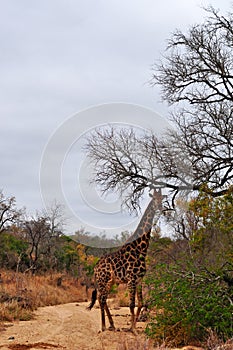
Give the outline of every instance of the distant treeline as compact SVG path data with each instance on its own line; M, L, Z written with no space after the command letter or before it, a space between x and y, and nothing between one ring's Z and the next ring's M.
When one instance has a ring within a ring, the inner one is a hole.
M62 206L55 203L48 211L39 212L34 216L28 216L25 209L18 209L16 206L16 201L14 197L5 197L2 191L0 193L0 268L12 269L23 272L27 271L40 272L51 270L70 272L75 275L81 274L85 259L82 260L80 256L80 246L82 246L82 252L87 256L93 256L98 257L113 250L116 247L122 244L129 236L129 232L122 232L121 235L114 238L107 238L104 233L97 235L86 232L84 228L80 228L74 234L69 236L64 234L65 221Z

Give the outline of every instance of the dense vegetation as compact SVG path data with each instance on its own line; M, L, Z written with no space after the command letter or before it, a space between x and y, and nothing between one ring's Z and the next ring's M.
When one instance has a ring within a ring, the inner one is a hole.
M228 193L223 197L216 199L202 192L195 200L190 201L188 210L179 214L178 220L175 225L176 231L176 239L161 238L151 243L149 259L149 271L146 279L150 292L149 305L157 310L155 317L148 324L146 333L161 342L165 339L168 344L181 345L193 342L203 341L207 338L210 331L214 332L219 338L225 340L231 338L233 334L233 241L233 192L230 188Z

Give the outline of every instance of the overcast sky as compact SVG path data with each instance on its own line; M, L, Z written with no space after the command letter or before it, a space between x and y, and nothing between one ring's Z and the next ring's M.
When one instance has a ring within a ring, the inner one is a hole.
M130 0L126 1L102 0L43 0L37 1L25 0L0 1L0 96L1 134L0 141L1 159L0 186L6 196L15 195L18 207L25 206L30 214L43 208L39 180L41 158L46 145L55 131L73 115L91 106L114 102L121 102L141 105L160 113L166 118L167 106L161 103L158 89L149 87L148 81L151 77L151 67L164 51L167 39L176 28L185 30L192 24L201 22L207 14L199 7L211 4L225 12L229 10L231 2L224 0L201 1L197 0ZM81 203L80 209L85 212L85 203ZM103 227L108 226L107 220ZM110 218L114 223L114 216Z

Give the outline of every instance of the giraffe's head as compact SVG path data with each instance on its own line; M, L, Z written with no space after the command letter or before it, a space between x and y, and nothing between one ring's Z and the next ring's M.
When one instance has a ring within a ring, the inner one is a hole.
M153 193L149 193L150 197L152 197L154 205L155 208L156 206L156 209L161 210L163 209L162 204L163 199L167 196L162 195L162 193L161 188L158 189L157 190L155 189L154 188Z

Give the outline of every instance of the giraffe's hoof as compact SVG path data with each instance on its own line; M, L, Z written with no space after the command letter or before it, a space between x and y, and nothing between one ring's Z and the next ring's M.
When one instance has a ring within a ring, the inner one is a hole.
M128 329L128 331L135 335L138 335L138 333L136 329L131 327L132 328Z
M107 328L102 328L102 329L98 331L98 335L99 334L105 331L106 329Z
M110 331L115 331L116 330L114 326L111 326L107 329Z
M135 335L137 335L138 334L136 329L134 328L123 328L121 329L125 332L129 332Z

